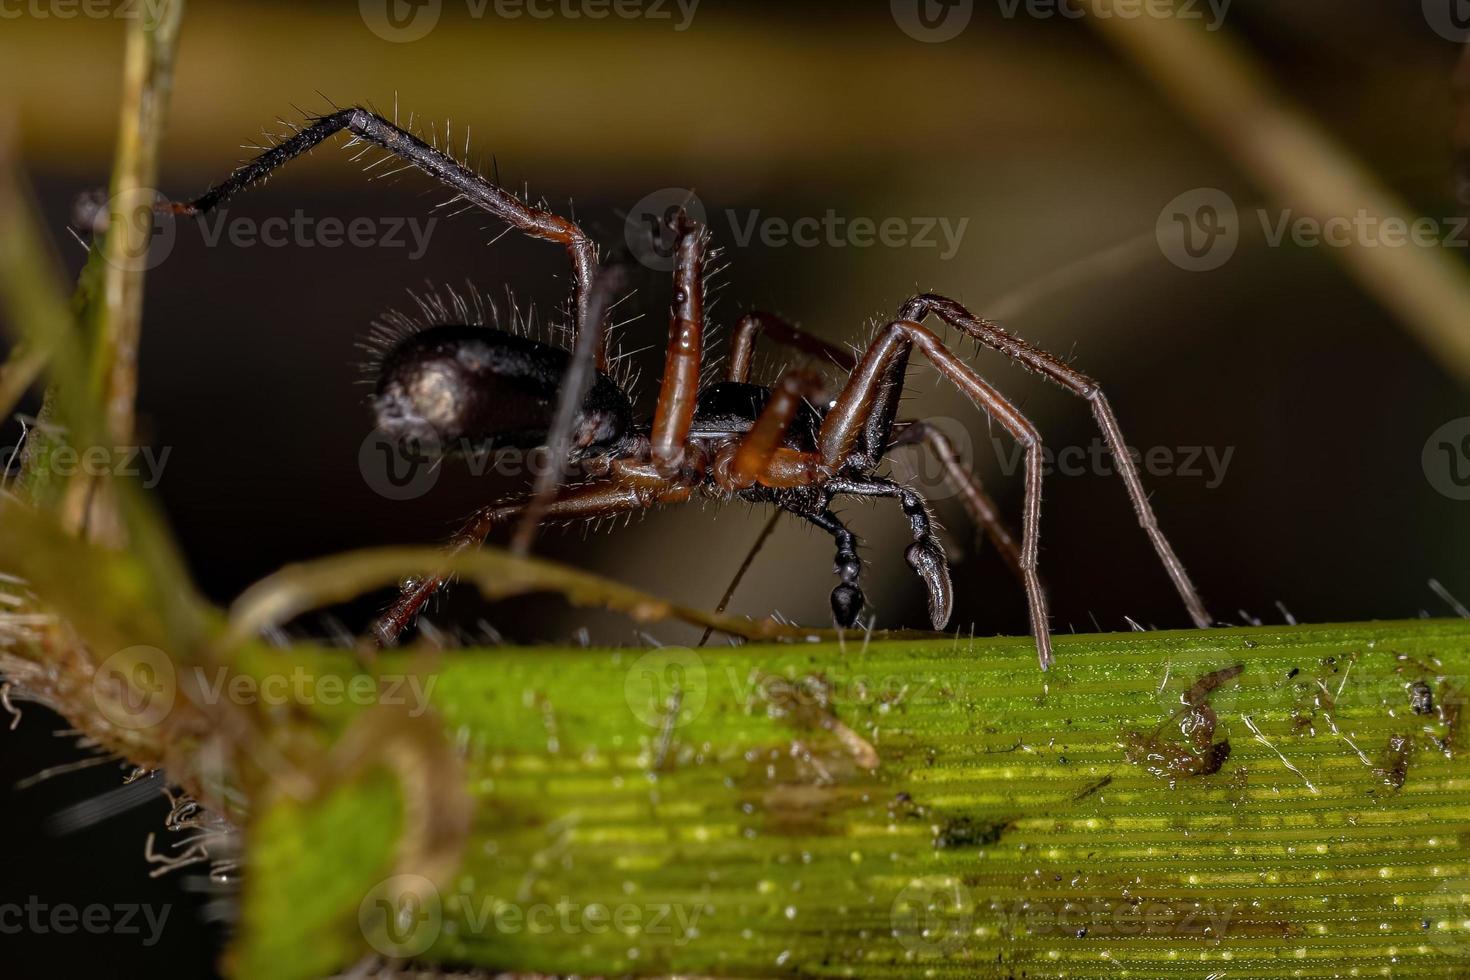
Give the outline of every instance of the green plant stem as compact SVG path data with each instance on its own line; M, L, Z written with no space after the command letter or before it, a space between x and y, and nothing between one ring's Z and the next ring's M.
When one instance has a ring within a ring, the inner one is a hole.
M423 960L520 971L619 975L1165 977L1460 977L1470 966L1470 797L1459 714L1470 666L1470 621L1419 622L1059 637L1055 670L1039 674L1026 639L641 651L486 650L442 654L431 674L391 658L375 667L380 677L417 676L463 756L477 815L459 872L398 941L431 941ZM290 961L310 933L317 948L364 949L360 898L371 908L391 872L386 847L345 855L334 841L365 840L386 804L381 787L335 805L335 825L298 803L266 815L272 834L258 838L247 885L237 976ZM1185 704L1207 705L1219 720L1204 744L1229 746L1215 773L1180 731L1205 717ZM299 912L337 867L356 884L307 929ZM244 671L330 670L305 650L255 659ZM1435 705L1414 710L1415 684L1430 690Z

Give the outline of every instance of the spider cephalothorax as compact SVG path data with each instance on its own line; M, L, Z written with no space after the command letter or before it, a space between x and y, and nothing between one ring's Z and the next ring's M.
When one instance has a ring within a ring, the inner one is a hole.
M595 246L574 222L519 199L432 145L364 108L348 108L317 119L243 167L195 201L173 206L183 214L207 211L340 130L378 146L455 190L455 200L480 208L531 237L562 244L572 261L573 354L568 350L472 322L446 322L406 335L384 352L373 400L381 428L448 453L508 445L560 447L580 459L591 479L524 501L480 509L451 541L451 550L479 545L496 526L521 518L563 523L687 501L697 493L774 504L830 533L836 547L832 616L839 626L852 626L864 607L856 540L830 508L838 497L883 497L897 500L913 532L904 557L928 588L931 623L941 629L950 619L953 597L946 561L925 502L914 490L875 474L886 453L896 445L919 444L934 452L970 514L1023 581L1041 665L1050 665L1051 646L1045 596L1037 572L1042 463L1040 435L1020 412L922 323L931 315L1089 401L1141 523L1198 627L1212 621L1157 523L1108 402L1092 379L942 296L925 294L906 301L857 358L768 314L747 314L736 327L723 379L703 386L706 231L679 210L667 218L675 241L674 298L666 358L656 410L646 425L633 423L629 397L609 373L604 295ZM1009 532L980 483L932 425L896 418L909 358L916 349L1025 449L1026 477L1020 540ZM834 365L848 373L839 391L825 392L815 374L803 368L788 371L771 387L750 383L750 364L760 336ZM412 581L376 626L380 639L392 643L413 621L444 580L432 577Z

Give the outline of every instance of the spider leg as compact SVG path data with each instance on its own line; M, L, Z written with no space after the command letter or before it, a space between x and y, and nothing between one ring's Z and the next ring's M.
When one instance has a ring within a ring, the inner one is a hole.
M206 212L228 201L237 193L265 179L271 172L341 131L348 130L357 138L375 144L457 191L458 198L480 208L533 238L559 243L568 250L572 265L573 307L579 331L598 327L587 323L588 298L597 266L597 249L576 223L523 201L404 129L361 107L350 107L318 118L233 172L228 178L191 202L172 205L175 212L189 214ZM597 339L596 363L599 370L607 369L606 338Z
M798 369L787 371L771 389L771 396L749 431L716 458L714 470L715 479L728 490L742 490L757 483L774 488L786 488L809 485L819 478L818 457L782 447L803 402L821 392L821 379L811 372Z
M943 629L950 619L953 603L953 589L944 550L935 532L926 502L916 491L884 478L874 477L851 478L841 477L829 481L822 487L827 495L839 495L895 498L899 500L904 514L909 519L914 541L905 551L905 560L925 583L929 596L929 614L935 630ZM834 592L834 611L836 607L836 597Z
M661 480L648 474L621 470L612 479L565 488L545 507L546 520L568 522L646 509L658 503L686 501L692 492L687 483ZM406 580L398 600L374 623L373 632L381 645L392 646L404 630L414 623L425 604L448 582L445 576L430 575L423 578ZM515 519L527 506L528 500L484 507L476 512L450 540L445 549L448 555L479 546L495 527Z
M849 351L805 332L776 315L754 310L742 317L733 333L727 371L727 380L738 382L749 382L754 350L758 338L763 334L776 342L813 356L825 358L846 371L851 371L855 364L855 358Z
M658 471L666 475L677 473L683 464L686 444L696 408L702 366L704 278L704 264L708 235L704 228L680 209L672 220L678 236L675 247L674 296L665 366L650 436L650 455Z
M866 602L858 583L862 565L856 550L856 538L830 509L814 513L793 510L804 519L833 536L836 547L834 569L841 581L832 591L830 600L834 621L841 628L853 628Z
M991 541L1002 558L1019 578L1023 578L1020 562L1019 546L1013 533L1000 515L999 509L984 487L978 476L964 465L952 443L938 428L922 420L899 422L889 446L918 445L929 451L943 468L947 479L959 497L968 517Z
M1014 337L992 322L976 317L956 301L939 295L922 294L904 304L899 313L901 319L920 322L931 312L952 326L1031 369L1089 402L1095 419L1114 458L1140 523L1186 606L1197 628L1209 628L1213 622L1187 572L1160 527L1142 485L1138 472L1108 401L1095 381L1048 352L1033 347Z
M913 321L899 320L890 323L876 335L824 420L819 435L820 451L828 466L839 470L851 459L860 456L875 413L892 411L895 365L905 365L910 352L915 346L961 391L1014 437L1026 453L1026 467L1020 564L1029 607L1032 631L1042 669L1049 667L1052 657L1046 597L1037 572L1042 466L1041 439L1037 430L1009 401L951 352L933 332Z

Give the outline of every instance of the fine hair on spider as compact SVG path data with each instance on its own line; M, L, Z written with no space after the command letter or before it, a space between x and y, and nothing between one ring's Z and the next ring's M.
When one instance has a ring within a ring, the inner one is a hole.
M389 434L443 447L554 446L580 462L589 479L563 487L559 469L524 500L482 507L449 541L450 552L476 547L498 526L522 521L522 546L541 522L564 523L624 514L703 497L770 504L832 535L838 581L829 599L836 626L853 627L865 606L856 538L831 509L839 497L887 498L897 501L913 535L904 558L926 587L931 625L942 630L950 619L954 597L947 562L926 501L913 489L876 474L890 448L910 443L935 454L969 516L992 542L1024 586L1039 663L1046 670L1053 657L1047 603L1037 570L1042 468L1041 435L1019 410L923 324L930 316L1086 400L1112 454L1138 519L1197 628L1213 624L1186 571L1159 526L1110 405L1094 380L945 297L926 293L906 300L856 356L767 313L749 312L735 326L723 375L705 383L705 280L710 234L680 208L664 217L674 244L673 295L668 342L657 404L651 421L637 420L628 392L610 372L607 315L619 278L599 264L597 248L576 223L501 188L451 155L367 108L353 106L312 119L193 201L169 205L176 214L206 213L340 131L351 134L347 146L377 146L455 191L449 202L480 209L530 237L560 245L571 259L570 343L566 349L486 324L479 298L430 299L420 319L389 318L373 396L378 423ZM909 358L915 350L1023 447L1026 462L1020 536L1010 532L986 490L939 431L923 421L897 418ZM770 387L750 381L753 353L760 338L841 368L847 379L832 392L808 366L787 369ZM379 642L393 644L445 582L432 575L410 581L374 626Z

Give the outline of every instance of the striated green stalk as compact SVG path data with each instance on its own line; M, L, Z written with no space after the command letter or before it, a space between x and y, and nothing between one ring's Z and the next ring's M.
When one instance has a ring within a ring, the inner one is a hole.
M1420 622L1058 638L1057 668L1039 674L1026 639L615 651L490 650L442 654L431 669L399 656L376 663L380 697L415 709L413 676L462 757L476 816L456 874L427 881L374 831L385 813L432 809L436 800L364 783L355 802L332 796L332 812L291 801L260 814L248 871L236 975L311 975L325 950L398 952L432 962L545 972L754 976L1451 977L1470 972L1470 788L1459 712L1470 667L1470 622ZM344 655L260 652L238 665L254 676L355 672ZM342 725L343 710L321 704L315 716Z

